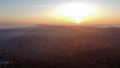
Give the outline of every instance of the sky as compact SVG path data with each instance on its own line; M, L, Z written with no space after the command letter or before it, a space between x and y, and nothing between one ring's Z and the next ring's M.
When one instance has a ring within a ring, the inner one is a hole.
M66 18L57 16L57 13L56 15L54 11L57 7L59 10L59 7L57 6L64 5L70 3L88 3L96 6L96 7L101 9L102 14L97 18L93 20L91 19L92 20L85 19L89 21L85 21L88 23L84 23L82 24L97 25L95 24L100 25L98 24L105 25L120 25L120 0L0 0L0 23L10 23L8 24L12 23L21 24L19 23L37 24L35 23L40 24L72 24L70 23L74 24L76 24L72 22L76 22L71 19L73 18L69 18L69 20ZM50 15L50 14L53 16L52 18Z

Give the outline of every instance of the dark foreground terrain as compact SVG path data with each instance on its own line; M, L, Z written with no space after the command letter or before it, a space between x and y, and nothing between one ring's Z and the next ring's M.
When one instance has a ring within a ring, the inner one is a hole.
M41 26L37 27L22 29L0 29L0 68L120 68L120 29L118 28L98 28L78 27L66 27L60 26L62 27L48 26Z

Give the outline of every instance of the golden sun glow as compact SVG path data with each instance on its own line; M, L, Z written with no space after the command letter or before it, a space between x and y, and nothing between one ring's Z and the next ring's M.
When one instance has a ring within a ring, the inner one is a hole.
M72 3L74 4L69 4L65 6L63 6L60 10L60 14L66 16L74 18L76 21L76 23L81 23L82 18L84 18L91 15L95 12L95 7L91 5L82 3L74 3L76 4Z
M82 22L81 21L78 17L78 19L76 19L76 23L78 24Z
M56 13L57 11L57 15L58 15L64 18L64 17L68 18L72 19L70 18L74 19L74 22L78 23L76 24L82 23L82 20L87 17L89 17L93 15L95 15L93 14L97 11L95 6L87 3L72 3L68 4L65 4L61 6L57 7L56 11L57 9Z

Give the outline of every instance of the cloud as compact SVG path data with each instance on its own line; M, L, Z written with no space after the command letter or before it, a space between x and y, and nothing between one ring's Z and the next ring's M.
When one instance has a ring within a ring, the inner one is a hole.
M53 7L55 6L49 5L17 5L15 6L1 6L0 8L46 8Z

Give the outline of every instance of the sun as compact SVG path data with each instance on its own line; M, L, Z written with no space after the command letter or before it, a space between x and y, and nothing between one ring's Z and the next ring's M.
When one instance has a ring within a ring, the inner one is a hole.
M62 16L67 17L74 19L77 24L82 23L82 20L85 18L94 14L95 11L96 13L96 9L95 6L91 5L87 3L69 3L71 4L66 4L61 6L56 10L58 10L58 14Z
M81 19L77 18L79 19L76 19L76 23L79 24L81 23Z

